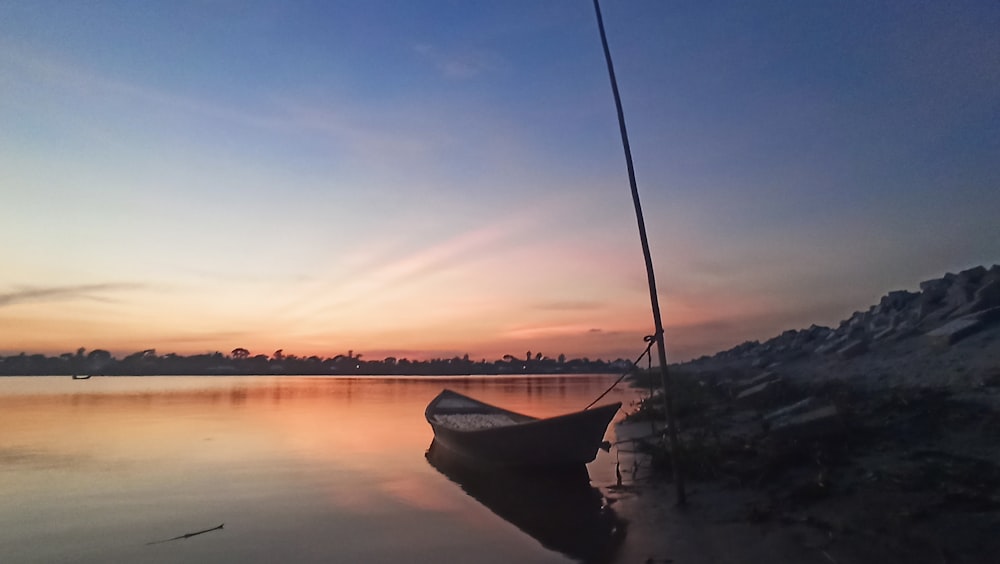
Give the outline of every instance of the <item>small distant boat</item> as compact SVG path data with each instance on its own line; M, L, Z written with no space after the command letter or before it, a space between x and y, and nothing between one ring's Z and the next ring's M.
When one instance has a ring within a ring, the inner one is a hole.
M540 419L503 409L445 389L429 403L425 411L425 417L433 429L436 441L450 450L474 462L496 467L516 468L547 467L565 467L584 464L594 460L608 426L621 406L620 402L549 418Z
M90 379L92 375L88 374L82 375L77 374L73 374L72 377L73 380L81 380Z

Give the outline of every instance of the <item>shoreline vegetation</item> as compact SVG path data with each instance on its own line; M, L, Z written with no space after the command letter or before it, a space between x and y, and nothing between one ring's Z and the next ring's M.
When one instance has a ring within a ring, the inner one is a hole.
M749 342L715 355L672 366L673 398L681 440L680 463L690 490L689 508L673 508L670 452L662 438L663 404L658 374L636 374L631 385L652 390L617 429L620 449L634 452L635 465L621 464L631 480L632 493L618 496L645 553L633 555L652 561L732 562L767 561L880 563L888 561L938 563L994 561L1000 544L1000 445L995 437L1000 424L1000 266L974 268L920 284L921 292L890 292L878 304L843 321L837 329L819 327L787 332L765 342ZM693 542L721 536L737 540L724 549Z
M281 349L271 355L251 354L246 348L235 348L228 356L220 352L185 356L175 354L157 355L155 349L142 350L119 359L106 350L80 348L74 353L64 353L55 357L24 353L0 358L0 376L84 376L225 375L344 375L357 376L496 375L536 374L541 375L624 373L631 367L630 361L622 359L610 361L583 358L568 359L561 353L556 359L528 351L522 359L507 354L500 360L470 360L469 355L444 359L417 360L389 357L379 360L362 359L362 354L350 351L345 355L329 357L285 355Z

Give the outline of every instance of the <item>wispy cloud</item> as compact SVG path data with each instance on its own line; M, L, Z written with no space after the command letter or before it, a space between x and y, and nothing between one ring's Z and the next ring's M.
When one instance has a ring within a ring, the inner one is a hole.
M576 324L563 324L561 325L543 325L515 328L505 332L501 337L513 339L533 339L569 336L575 336L580 337L602 335L604 336L617 334L617 331L605 331L599 328L593 328L592 326Z
M448 51L426 44L414 45L413 50L425 60L429 62L445 77L456 79L467 79L475 77L487 71L494 69L498 64L497 56L482 51L470 50L460 52Z
M155 107L282 135L292 135L303 132L318 134L357 154L381 158L387 155L423 156L433 142L444 143L428 127L428 123L418 119L414 125L407 115L389 108L370 108L348 101L335 101L319 106L303 103L288 95L266 98L261 105L253 108L239 108L230 103L219 103L213 99L186 95L166 89L156 88L97 70L43 52L31 51L30 55L16 57L10 53L23 53L25 49L13 43L0 40L0 74L11 75L23 83L38 83L74 94L79 97L95 97L120 100L149 107ZM470 61L464 68L458 63L451 64L453 74L470 73L477 66Z
M101 73L36 51L27 56L15 57L11 54L25 51L8 42L0 42L0 63L10 71L32 80L59 87L82 96L89 95L122 97L152 105L169 107L192 113L238 122L242 124L260 127L281 127L282 121L208 102L203 100L137 84Z
M348 104L349 110L327 106L314 106L286 100L277 110L278 114L268 125L289 130L311 131L335 140L356 153L373 158L398 160L404 157L419 158L426 156L435 147L447 141L439 130L431 128L432 123L421 123L421 118L403 114L396 110L381 109L377 112L367 112L358 104Z
M600 309L606 305L598 301L578 300L554 300L550 301L540 302L533 305L535 309L546 311L591 311Z
M0 294L0 307L8 306L28 302L46 302L82 300L104 302L114 302L115 298L111 295L118 292L138 290L144 288L145 284L129 283L105 283L101 284L57 286L25 286Z
M158 340L161 342L172 344L205 343L222 343L246 339L253 336L253 333L249 331L194 331L183 334L179 334L167 335Z
M489 250L504 245L518 231L524 219L519 217L500 220L458 233L445 240L424 246L410 253L395 258L385 257L384 261L372 264L370 270L357 270L350 279L339 280L318 290L321 295L335 296L326 306L326 311L335 310L348 305L356 306L372 297L395 291L403 287L412 287L418 282L431 276L439 275L451 269L463 268L478 257L489 256Z

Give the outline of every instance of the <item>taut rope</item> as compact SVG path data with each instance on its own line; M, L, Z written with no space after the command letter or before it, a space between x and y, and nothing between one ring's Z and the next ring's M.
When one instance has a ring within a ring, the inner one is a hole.
M620 383L626 377L633 372L643 357L650 357L651 362L650 349L656 343L655 335L648 335L643 338L647 345L644 352L640 354L632 364L628 371L624 372L610 387L584 408L584 410L591 408L593 406L604 397Z

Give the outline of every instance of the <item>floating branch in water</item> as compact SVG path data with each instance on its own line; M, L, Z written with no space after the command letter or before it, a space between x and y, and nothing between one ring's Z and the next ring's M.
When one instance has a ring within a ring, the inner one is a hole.
M167 539L145 543L148 545L163 543L178 540L183 540L194 536L199 535L210 532L223 529L224 523L216 527L211 528Z

